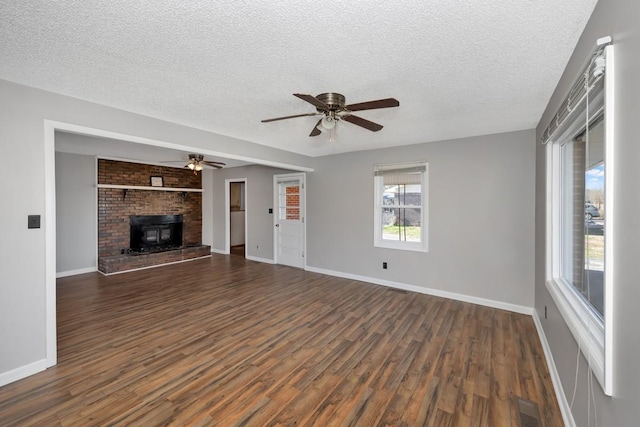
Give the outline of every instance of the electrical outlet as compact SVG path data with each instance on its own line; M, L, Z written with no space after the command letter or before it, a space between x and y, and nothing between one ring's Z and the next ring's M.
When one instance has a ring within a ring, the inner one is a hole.
M383 262L382 264L382 268L385 269L387 269L387 262Z
M259 245L256 245L256 249L259 250Z

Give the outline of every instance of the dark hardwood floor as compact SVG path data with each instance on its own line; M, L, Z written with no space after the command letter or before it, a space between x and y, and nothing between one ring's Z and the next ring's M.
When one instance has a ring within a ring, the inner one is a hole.
M58 365L36 375L0 388L0 425L40 426L167 425L276 425L509 426L518 426L517 397L529 399L538 405L542 426L562 426L562 421L535 326L529 316L302 271L297 269L252 262L238 256L215 255L211 258L108 277L90 274L58 279Z
M245 256L245 245L243 244L241 245L231 246L230 249L230 254L233 255L239 255L243 257Z

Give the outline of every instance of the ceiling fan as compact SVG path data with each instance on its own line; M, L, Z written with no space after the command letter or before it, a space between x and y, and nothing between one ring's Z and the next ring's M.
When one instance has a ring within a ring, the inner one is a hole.
M389 98L346 105L346 99L344 95L337 93L329 92L315 96L304 94L292 94L295 96L315 106L317 111L312 113L294 115L262 120L263 123L299 117L324 115L316 124L309 135L311 137L315 137L326 131L330 131L330 143L335 139L335 126L338 121L346 121L374 132L381 130L383 126L373 122L352 114L352 112L366 110L395 107L399 107L399 101L394 98Z
M208 161L204 160L204 156L197 154L189 154L189 158L188 162L184 167L192 170L196 175L197 172L202 170L204 166L206 166L214 168L219 169L227 164L220 162ZM177 161L168 161L164 163L171 162L179 162Z

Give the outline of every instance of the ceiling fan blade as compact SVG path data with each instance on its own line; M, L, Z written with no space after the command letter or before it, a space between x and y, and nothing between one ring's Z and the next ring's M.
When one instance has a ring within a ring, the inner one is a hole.
M321 113L309 113L294 115L281 117L269 119L262 120L261 122L264 123L270 122L287 119L301 117L317 115Z
M322 121L322 119L320 119L313 128L310 134L309 135L310 137L314 137L319 135L322 133L318 128L318 127Z
M227 164L221 162L207 161L202 161L201 163L211 166L221 165L224 166Z
M305 94L292 94L295 96L301 99L310 103L318 108L322 109L323 110L329 110L329 106L315 97L311 95Z
M365 102L347 105L344 108L350 111L357 111L375 109L395 107L399 107L399 101L394 98L387 98L383 99Z
M351 123L362 127L374 132L380 131L383 127L382 125L375 123L357 116L351 115L347 115L342 117L342 119Z
M214 168L219 169L223 168L223 166L216 164L211 164L208 162L201 162L206 166Z

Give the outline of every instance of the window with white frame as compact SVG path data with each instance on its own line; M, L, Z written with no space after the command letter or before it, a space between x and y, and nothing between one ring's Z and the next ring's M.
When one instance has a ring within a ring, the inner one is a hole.
M543 135L543 143L547 143L547 288L605 393L611 395L612 385L612 317L611 313L613 289L612 270L613 254L612 250L613 174L613 52L609 37L599 40L598 47L554 119Z
M375 208L374 213L374 246L379 247L419 251L427 251L427 192L427 162L417 162L415 163L407 163L380 165L374 167Z

